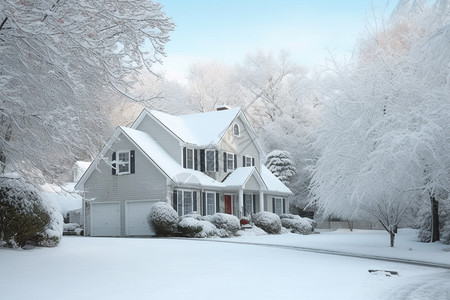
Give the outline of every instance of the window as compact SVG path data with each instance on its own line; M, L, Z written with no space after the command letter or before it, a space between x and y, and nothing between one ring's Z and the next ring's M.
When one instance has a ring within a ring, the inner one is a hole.
M253 195L251 194L244 194L244 216L248 216L252 214L254 211L253 199Z
M118 170L117 174L126 174L130 173L130 152L126 151L128 152L118 152Z
M194 169L194 150L192 149L186 149L186 168L190 169Z
M254 166L255 164L255 159L253 157L249 156L243 156L243 166L246 167Z
M191 191L184 191L178 190L176 199L177 199L177 211L179 216L185 215L190 213L193 212L193 203L196 199L193 199L193 192Z
M240 136L240 128L238 124L234 124L233 128L233 132L234 136Z
M273 211L274 213L279 215L283 214L283 199L281 198L273 198Z
M206 208L205 215L212 215L216 213L216 195L217 194L208 192L207 194L206 192Z
M234 170L235 168L235 155L232 153L226 153L226 160L227 170L230 171Z
M216 171L215 167L216 163L216 158L215 156L216 154L215 150L206 150L206 172L214 172Z

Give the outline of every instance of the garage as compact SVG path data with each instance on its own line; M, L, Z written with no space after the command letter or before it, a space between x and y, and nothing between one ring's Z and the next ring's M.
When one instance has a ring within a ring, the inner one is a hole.
M154 232L150 230L147 221L147 216L151 208L159 200L150 201L152 200L143 200L141 201L130 201L126 202L126 235L133 236L139 236L154 235Z
M91 236L120 236L120 202L109 202L107 203L91 203Z

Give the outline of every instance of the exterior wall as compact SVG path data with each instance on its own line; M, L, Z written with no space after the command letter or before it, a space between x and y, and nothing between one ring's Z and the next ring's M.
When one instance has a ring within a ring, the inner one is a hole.
M85 182L85 199L95 199L94 202L120 202L121 235L125 235L125 201L134 200L157 200L166 201L167 191L166 177L128 140L122 134L117 141L105 155L108 159L112 159L112 153L116 151L122 151L135 150L135 173L123 175L112 175L112 167L104 161L100 161L97 168ZM87 235L89 234L90 206L86 207L85 228Z
M146 116L136 129L150 134L155 141L177 162L181 164L182 154L182 149L178 140L173 136L155 120L148 116Z
M224 163L224 151L232 153L237 154L237 167L243 167L243 156L250 156L255 158L255 166L260 173L260 163L261 159L260 154L255 144L240 118L237 118L231 125L227 130L219 146L219 172L216 173L216 179L220 181L224 179L229 172L224 172L223 161ZM233 128L234 124L238 124L240 128L240 136L238 137L233 134Z
M270 194L266 194L265 196L264 194L264 204L265 208L264 210L269 212L273 212L273 207L272 198L280 198L285 199L285 209L286 213L289 213L289 203L288 196L283 196Z
M255 176L251 176L248 180L245 186L245 190L259 191L260 189L259 183L257 181L254 177Z

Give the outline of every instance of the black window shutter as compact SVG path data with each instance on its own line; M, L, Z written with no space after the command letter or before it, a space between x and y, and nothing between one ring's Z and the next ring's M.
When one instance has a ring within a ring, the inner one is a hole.
M216 213L220 212L219 197L219 193L216 193Z
M245 167L246 165L246 158L247 157L243 156L243 161L242 166Z
M173 190L173 207L175 210L176 212L178 207L177 202L177 192L178 192L177 190Z
M206 193L203 192L202 195L202 200L201 198L202 206L202 215L205 216L206 214Z
M218 172L219 170L219 151L216 150L215 153L215 159L216 161L215 164L216 162L215 167L215 172Z
M287 213L286 212L286 200L287 199L283 198L283 214Z
M237 169L237 156L238 155L234 154L234 169Z
M257 195L253 194L253 213L257 212L256 211L256 196Z
M197 212L197 193L195 190L193 193L193 212Z
M272 198L272 208L274 214L275 212L275 198Z
M135 172L135 150L130 150L130 173L134 174Z
M183 147L183 168L186 168L187 163L186 162L186 158L187 154L186 151L187 153L186 147Z
M202 149L200 151L200 168L201 172L205 172L205 151L206 150Z
M255 166L255 158L252 158L252 166Z
M116 156L116 152L113 152L112 155L112 162L113 160L112 167L112 175L116 175L116 162L115 164Z
M223 152L223 162L224 162L223 166L224 172L227 172L227 152Z
M198 150L196 150L198 149L194 150L194 169L197 170L198 170Z

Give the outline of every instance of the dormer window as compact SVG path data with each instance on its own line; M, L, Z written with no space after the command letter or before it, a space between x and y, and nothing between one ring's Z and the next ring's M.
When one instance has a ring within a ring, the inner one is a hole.
M233 127L233 132L234 136L238 136L239 138L240 134L240 128L238 124L234 124Z

